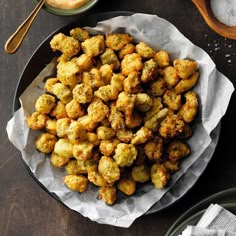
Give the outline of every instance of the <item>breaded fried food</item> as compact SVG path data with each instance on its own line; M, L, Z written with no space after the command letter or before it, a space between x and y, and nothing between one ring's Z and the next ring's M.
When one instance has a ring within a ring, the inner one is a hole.
M116 135L117 137L121 142L128 143L131 141L134 135L131 129L119 129L118 131L117 129Z
M113 50L117 51L122 49L125 45L129 44L132 40L132 37L130 35L126 34L109 34L105 36L107 37L106 38L105 43L107 47L112 49Z
M177 69L175 67L171 66L168 66L164 68L161 73L162 74L166 84L168 88L169 89L173 88L179 81L179 76L177 72Z
M155 137L146 143L144 147L145 153L150 160L155 161L160 161L161 157L162 157L164 148L163 143L163 139L161 137L155 136Z
M87 133L84 126L79 122L77 121L72 121L69 126L67 130L67 135L69 140L73 143L80 141L83 141L87 139Z
M87 188L88 183L88 179L82 175L78 175L73 174L69 175L68 175L64 177L64 182L69 189L73 191L77 191L81 193L85 191Z
M55 144L54 148L54 152L60 156L62 156L66 158L72 158L73 156L73 144L71 143L69 139L65 138L62 138L58 140Z
M119 143L116 148L115 151L115 155L112 157L114 158L116 162L120 167L131 166L135 159L136 159L137 155L137 150L133 144Z
M117 181L120 177L120 170L118 166L118 165L114 159L110 157L102 156L100 160L99 161L98 169L99 171L107 182L109 183L113 183Z
M181 95L177 94L175 90L168 90L164 93L163 98L163 104L164 104L170 109L175 111L179 110L182 104L181 97Z
M104 126L99 126L97 129L97 135L99 139L103 140L107 140L112 139L115 135L116 133L112 128Z
M84 165L84 161L81 161L73 159L69 159L70 161L66 164L65 169L68 175L74 174L78 175L79 174L83 174L87 173L87 169Z
M51 110L50 115L51 117L55 117L57 119L66 118L68 117L67 114L65 107L65 104L60 101L57 101L57 102L54 108Z
M86 161L87 160L91 158L92 158L93 152L93 146L94 148L93 144L87 141L80 141L82 142L75 143L73 146L73 156L78 160Z
M188 145L179 140L174 140L168 145L167 150L168 158L173 162L175 162L184 157L188 156L190 152L190 149Z
M123 59L125 55L134 53L135 51L135 46L133 44L129 43L130 44L126 44L118 53L119 58L122 59Z
M100 150L102 154L109 157L113 155L117 146L120 142L120 140L116 138L112 139L106 140L101 140L100 147L99 145L99 150Z
M121 71L123 75L127 76L133 71L139 71L143 68L143 64L142 59L140 55L136 53L131 53L133 54L128 54L124 56L124 58L121 62Z
M169 56L167 52L163 50L160 51L154 54L154 57L153 57L156 62L157 63L159 67L164 67L169 66L170 60Z
M39 130L43 128L46 124L47 120L47 115L39 112L37 111L35 112L34 112L30 115L27 116L26 119L27 124L30 129L35 130Z
M137 131L134 135L134 136L131 141L131 144L136 145L146 143L152 136L152 131L147 128L148 127L143 126L142 128Z
M125 194L129 196L134 194L136 190L136 182L130 177L127 177L119 179L116 186L117 188L118 189Z
M55 35L54 35L51 41L50 40L50 45L53 51L59 50L60 51L64 54L69 57L71 57L79 53L80 51L80 45L79 41L72 37L64 35L63 33L59 33Z
M46 123L45 124L45 128L48 133L56 135L57 134L56 127L57 120L55 119L47 119Z
M101 61L103 65L106 64L110 65L115 69L113 70L118 70L120 66L120 63L117 56L114 51L110 48L106 48L105 50L100 56Z
M70 125L72 121L70 118L60 118L62 119L58 119L56 122L56 133L59 138L67 138L67 132Z
M65 165L70 161L70 158L62 156L59 155L54 152L53 151L50 158L51 164L55 167L60 168Z
M54 83L56 84L52 85L51 92L53 94L62 102L65 104L69 103L72 99L73 98L72 95L72 91L65 85L61 83Z
M66 104L65 109L68 117L74 119L76 119L84 115L85 114L85 110L84 109L79 102L78 102L74 99L71 100L71 101Z
M83 42L82 41L81 45L83 52L89 56L93 57L97 56L102 53L103 53L105 49L104 36L102 35L95 35L97 36L93 36L87 39Z
M36 138L35 145L37 150L44 153L48 153L47 154L53 151L55 145L57 141L57 139L55 135L47 133L42 133Z
M162 137L167 138L173 138L177 136L183 132L184 126L184 122L179 115L177 115L173 114L175 115L169 115L161 122L159 130L159 133Z
M152 59L149 60L145 62L144 63L144 64L142 71L141 80L144 84L145 83L149 82L157 78L158 74L158 66L156 62Z
M124 87L124 91L129 94L132 94L141 93L143 89L142 90L141 83L141 79L139 73L136 71L131 72L124 80L123 83Z
M52 109L56 104L56 100L55 97L49 94L43 94L37 98L35 105L35 110L43 114L49 114Z
M177 60L174 60L173 64L177 71L177 75L178 74L180 78L185 79L186 79L195 72L198 68L198 63L194 61L179 59L175 59Z
M167 83L165 79L160 77L152 83L151 88L151 94L156 97L160 97L164 94L167 89Z
M97 186L101 186L99 187L106 186L110 186L113 184L108 183L104 178L102 174L96 169L91 169L93 170L88 170L88 178L90 182Z
M149 181L150 179L150 170L148 166L144 164L139 164L141 165L136 165L132 167L131 174L133 179L137 182L143 183Z
M135 107L136 109L142 112L147 112L152 107L153 103L153 101L149 95L145 93L138 93L136 94Z
M154 51L153 49L143 42L139 42L136 46L136 52L143 58L148 59L153 57L155 52Z
M79 57L75 57L70 60L74 62L79 66L79 71L82 72L88 71L92 69L93 67L93 59L92 57L87 55L88 54L81 54Z
M108 187L110 186L104 186L99 188L99 199L102 199L106 204L110 205L114 204L114 201L115 203L117 197L116 192L116 187L114 186Z
M160 189L164 188L167 184L170 177L170 175L168 171L165 166L161 164L156 163L152 165L151 170L151 178L153 185L154 183L155 188Z
M79 27L77 27L70 30L70 35L74 38L80 41L81 42L82 42L89 38L90 37L88 31Z
M195 118L197 114L198 110L198 99L197 94L193 91L188 91L184 96L186 100L186 101L180 109L178 113L183 119L186 123L188 123L192 122Z
M73 90L72 93L73 93L73 97L78 103L82 103L83 104L91 102L91 101L93 98L93 92L91 87L90 86L83 83L76 85Z

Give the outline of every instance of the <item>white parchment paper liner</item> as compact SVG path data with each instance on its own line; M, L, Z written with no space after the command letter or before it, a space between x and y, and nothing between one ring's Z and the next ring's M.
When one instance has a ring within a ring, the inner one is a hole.
M24 160L39 181L51 192L55 193L62 201L65 205L96 222L123 227L129 227L135 219L143 214L154 204L159 201L162 197L188 169L198 158L208 146L211 142L210 134L225 113L232 93L234 89L232 84L226 77L216 70L216 66L206 52L194 45L177 30L177 28L167 21L154 15L140 14L136 14L129 16L123 16L117 17L98 23L95 29L87 28L91 33L109 33L113 32L120 33L129 33L137 41L143 41L152 47L156 50L161 49L168 51L171 56L171 60L178 58L189 58L195 60L199 63L201 76L195 90L199 96L200 104L200 112L194 135L188 142L191 148L191 155L181 162L180 170L172 176L170 183L167 188L160 190L154 189L153 184L146 184L139 188L134 196L130 197L125 197L120 193L117 202L112 206L108 206L102 201L97 200L97 188L92 186L84 193L81 194L68 190L63 183L64 169L57 169L51 166L49 158L45 158L45 156L35 150L34 142L35 138L39 133L28 129L25 122L25 115L34 111L34 106L36 98L43 93L43 82L44 78L52 75L55 69L54 62L50 63L24 92L20 98L22 108L15 112L14 116L8 123L7 130L10 141L21 151Z

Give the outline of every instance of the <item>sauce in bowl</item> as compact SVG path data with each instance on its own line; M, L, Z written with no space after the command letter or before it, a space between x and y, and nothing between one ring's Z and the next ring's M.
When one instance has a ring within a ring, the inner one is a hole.
M90 1L91 0L46 0L46 3L51 6L58 8L65 9L73 9L81 7L83 5L84 5Z

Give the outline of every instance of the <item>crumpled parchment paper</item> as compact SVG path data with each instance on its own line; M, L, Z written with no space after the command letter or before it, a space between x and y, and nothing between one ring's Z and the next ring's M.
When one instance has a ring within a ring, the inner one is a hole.
M234 89L232 83L223 75L217 70L215 65L207 53L200 48L194 45L179 32L177 28L167 21L154 15L140 14L136 14L129 16L121 16L100 22L93 29L86 27L91 33L129 33L137 42L142 41L148 44L156 50L163 49L167 51L170 55L172 61L176 58L189 58L199 62L200 78L197 85L194 89L199 96L200 106L200 110L194 134L188 142L191 148L191 155L181 162L180 170L173 175L169 184L165 189L161 190L155 189L152 184L147 184L137 189L136 194L131 197L126 197L119 193L117 202L112 206L108 206L102 201L97 199L97 188L90 185L87 191L81 194L77 192L70 191L63 183L63 176L65 176L65 172L64 168L58 169L53 167L50 163L50 158L35 150L34 140L39 133L28 129L25 120L25 116L33 112L36 98L43 93L43 81L45 77L52 75L55 69L55 60L47 66L29 86L20 97L22 107L15 113L13 118L8 123L7 130L10 141L21 151L24 160L38 180L51 192L57 195L65 205L96 222L106 224L123 227L129 227L135 219L142 215L165 194L199 157L211 142L210 134L225 113L230 100L231 95Z

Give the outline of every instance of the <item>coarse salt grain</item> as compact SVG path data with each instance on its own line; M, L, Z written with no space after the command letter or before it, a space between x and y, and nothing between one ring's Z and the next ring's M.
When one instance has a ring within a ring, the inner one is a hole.
M215 17L221 22L229 26L236 26L236 0L211 0L210 3L212 11Z

